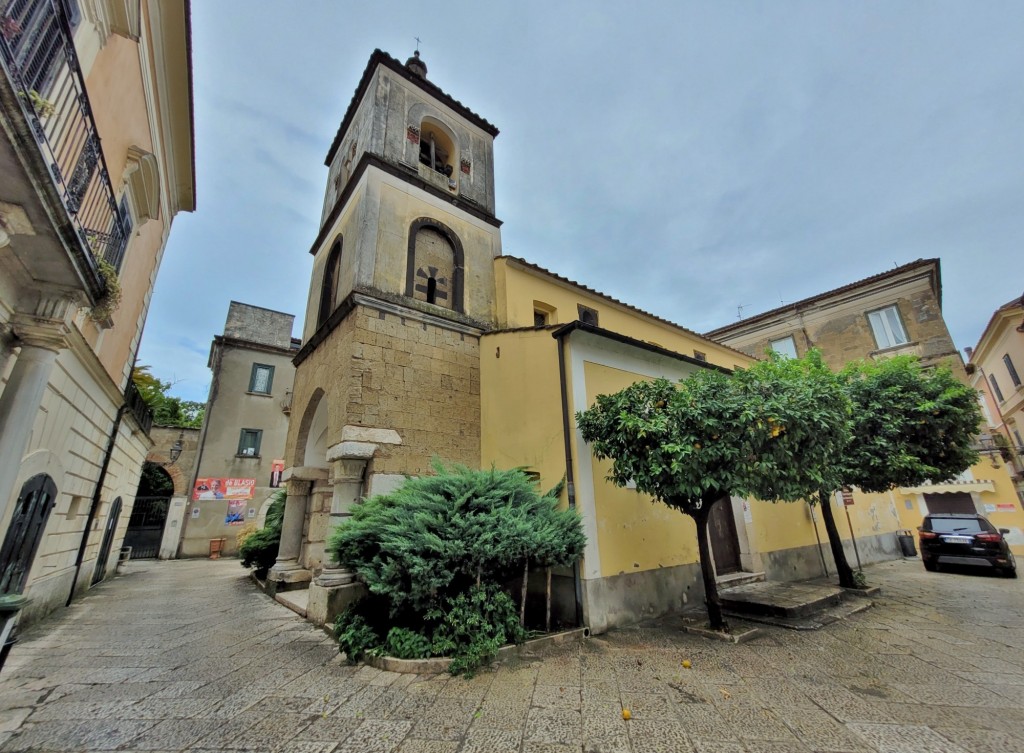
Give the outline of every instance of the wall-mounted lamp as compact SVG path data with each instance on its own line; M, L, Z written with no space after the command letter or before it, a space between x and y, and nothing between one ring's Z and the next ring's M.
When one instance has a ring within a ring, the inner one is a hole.
M183 432L181 432L178 437L169 450L170 462L166 465L173 465L178 460L182 453L183 449Z

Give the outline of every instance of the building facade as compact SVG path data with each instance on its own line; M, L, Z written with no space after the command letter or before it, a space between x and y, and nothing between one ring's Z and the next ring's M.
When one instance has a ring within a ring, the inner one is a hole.
M809 348L818 348L826 362L835 370L857 359L879 359L901 354L917 355L924 367L946 365L959 380L969 384L970 378L943 319L940 265L938 258L915 261L819 295L783 306L707 333L708 337L757 356L770 349L791 356L803 356ZM883 495L854 494L854 503L845 509L850 514L849 533L857 539L856 553L851 540L848 554L869 562L896 556L895 530L916 529L927 512L978 512L987 516L994 525L1012 530L1008 538L1015 553L1024 553L1024 515L1007 466L997 460L995 453L983 446L981 461L952 482L897 489ZM833 502L842 505L838 494Z
M321 227L311 251L315 256L302 349L296 355L295 391L286 454L288 493L279 557L269 576L271 589L308 588L307 616L323 623L361 592L352 575L327 559L326 537L362 497L391 490L406 477L429 472L431 457L476 467L525 467L545 490L566 479L562 502L580 512L587 537L584 559L575 567L555 574L555 614L562 623L587 624L595 632L683 608L704 596L693 520L632 490L608 484L608 463L596 461L575 425L575 413L592 405L597 396L655 376L681 380L703 368L731 370L751 364L769 339L790 338L794 354L834 333L834 365L856 356L912 351L931 362L957 357L940 314L937 263L924 262L823 297L820 327L807 308L779 317L777 332L750 331L748 341L721 333L698 334L501 251L500 223L494 215L493 142L497 129L427 80L425 64L415 56L404 64L377 50L371 57L326 160L329 174ZM829 555L817 543L817 516L806 503L774 504L736 498L714 505L711 523L712 563L718 576L796 579L822 575ZM916 514L917 490L861 504L850 517L867 561L898 556L896 532ZM982 496L992 483L979 477L970 481Z
M1019 500L1024 501L1024 385L1021 380L1024 373L1024 297L1009 302L996 310L974 348L965 349L969 360L967 367L972 384L981 393L983 412L989 427L990 455L1000 457L1012 473Z
M22 613L22 624L42 616L114 570L108 566L120 548L143 463L150 448L150 415L129 381L154 283L175 214L195 207L189 9L187 0L116 2L101 0L20 0L4 3L0 15L0 308L0 535L0 593L23 593L32 600Z
M188 512L181 524L180 557L208 556L211 551L211 541L223 541L222 553L229 555L237 553L236 534L244 524L260 521L273 493L281 487L295 367L292 363L301 342L292 338L294 315L231 301L223 334L214 337L208 362L212 376L187 508Z

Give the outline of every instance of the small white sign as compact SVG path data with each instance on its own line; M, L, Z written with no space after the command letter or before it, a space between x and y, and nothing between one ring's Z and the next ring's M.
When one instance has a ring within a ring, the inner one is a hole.
M253 519L256 515L256 508L250 507L248 510L248 517Z
M984 506L986 513L992 513L996 512L997 509L995 504L985 504Z
M200 512L200 508L196 507L194 507L193 509L192 507L191 518L196 520L199 516Z

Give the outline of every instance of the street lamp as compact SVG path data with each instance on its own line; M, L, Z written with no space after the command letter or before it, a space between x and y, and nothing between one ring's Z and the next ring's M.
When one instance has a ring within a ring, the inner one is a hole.
M173 465L178 460L182 453L183 449L183 432L181 432L178 437L169 450L170 461L167 465Z

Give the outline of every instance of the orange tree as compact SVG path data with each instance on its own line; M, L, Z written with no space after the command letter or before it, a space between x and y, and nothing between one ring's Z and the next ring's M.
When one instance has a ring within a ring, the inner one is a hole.
M953 478L977 462L978 454L972 445L981 417L976 390L958 381L947 366L923 370L917 359L909 356L899 356L875 362L853 362L840 373L841 384L851 403L852 432L845 450L829 474L832 485L820 488L817 494L841 586L856 587L852 568L848 564L830 504L831 492L842 486L855 486L866 492L883 492L899 486L917 486L927 481L940 482Z
M819 490L837 484L830 471L849 438L849 402L837 378L814 351L803 359L787 359L772 355L768 359L732 373L712 367L703 368L677 384L664 379L636 383L615 394L598 396L593 406L575 416L582 434L597 458L613 460L608 479L620 487L634 482L637 490L693 518L696 524L699 554L710 625L714 630L727 630L710 561L707 521L713 504L732 495L753 496L766 501L792 501L810 497Z

